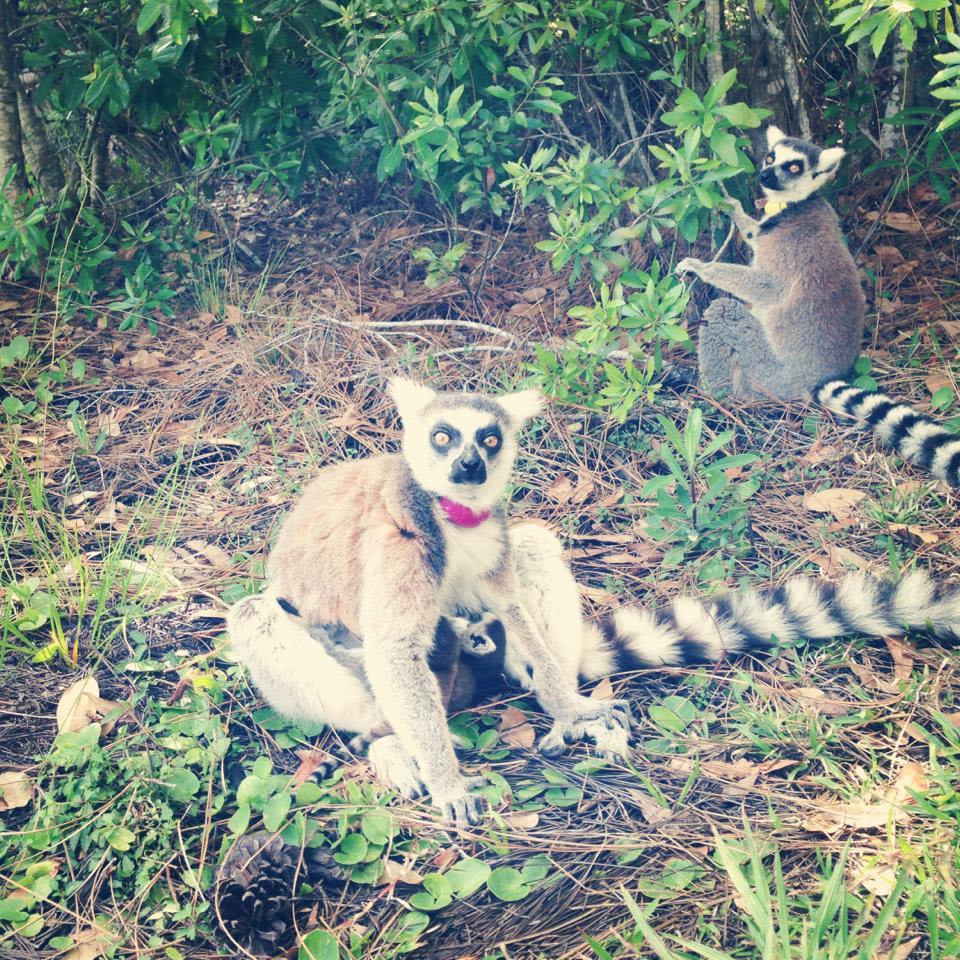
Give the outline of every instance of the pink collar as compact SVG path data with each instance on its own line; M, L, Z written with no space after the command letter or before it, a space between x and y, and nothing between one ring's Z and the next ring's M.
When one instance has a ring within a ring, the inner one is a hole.
M470 528L477 527L488 519L492 515L490 510L475 511L466 505L458 503L446 497L440 497L439 502L441 509L448 520L455 525Z

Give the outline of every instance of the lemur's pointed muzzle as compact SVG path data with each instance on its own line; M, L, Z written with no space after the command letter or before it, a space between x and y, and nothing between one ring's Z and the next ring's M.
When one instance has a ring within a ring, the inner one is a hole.
M453 465L451 472L451 482L477 485L486 482L486 466L476 446L472 445L467 446Z

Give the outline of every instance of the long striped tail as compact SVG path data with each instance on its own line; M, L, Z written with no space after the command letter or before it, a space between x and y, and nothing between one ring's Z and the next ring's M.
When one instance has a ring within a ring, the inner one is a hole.
M864 428L872 429L879 439L892 448L903 458L928 470L936 478L954 487L960 487L960 436L904 403L881 393L870 393L854 386L843 380L831 380L813 390L814 400L836 413L862 420Z
M881 636L901 634L904 628L929 633L951 644L960 644L960 585L941 591L924 572L912 571L893 584L859 573L851 573L835 584L807 577L794 577L777 588L753 588L716 598L678 597L662 611L626 606L607 617L593 637L603 647L593 649L585 675L590 679L606 673L649 667L714 662L729 655L765 651L804 639L825 639L855 634Z

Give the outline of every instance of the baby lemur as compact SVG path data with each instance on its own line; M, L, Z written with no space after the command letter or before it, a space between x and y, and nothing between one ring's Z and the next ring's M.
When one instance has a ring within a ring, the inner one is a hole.
M786 136L773 125L766 130L767 150L758 181L768 200L767 213L759 222L748 216L734 199L732 218L754 255L750 266L685 259L677 265L677 273L695 275L734 297L717 299L705 310L698 346L701 380L709 390L723 389L740 398L814 399L837 413L858 418L903 457L929 470L934 476L953 486L960 486L960 438L930 418L889 397L852 387L845 378L859 352L864 326L865 303L856 268L831 205L816 192L833 178L845 153L840 147L823 149L807 141Z
M583 618L579 590L556 535L531 521L508 526L498 503L512 474L520 428L540 407L540 398L531 390L499 396L436 392L408 380L394 379L389 388L403 420L402 452L327 466L309 485L283 524L268 562L266 591L236 604L227 616L230 641L262 694L277 711L295 720L319 722L372 740L369 755L379 777L408 797L428 791L446 817L460 823L476 822L482 808L459 769L447 728L441 684L445 649L496 657L496 668L533 693L554 722L538 746L546 753L560 752L568 741L591 738L602 753L622 757L628 752L631 719L626 701L585 698L578 691L578 679L595 679L624 669L717 660L729 653L768 649L775 643L858 632L882 636L904 625L960 640L960 590L942 596L922 573L910 573L893 586L853 573L834 586L799 577L774 590L751 590L720 599L676 598L667 611L644 610L629 604L595 626ZM503 630L498 640L486 641L495 624Z

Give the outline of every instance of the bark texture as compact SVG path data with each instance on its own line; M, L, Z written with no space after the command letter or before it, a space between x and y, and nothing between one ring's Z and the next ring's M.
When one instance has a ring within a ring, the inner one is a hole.
M0 0L0 171L5 179L12 167L15 172L9 191L12 198L26 189L25 165L18 102L18 90L19 82L16 58L11 37L11 26L16 20L11 0Z

